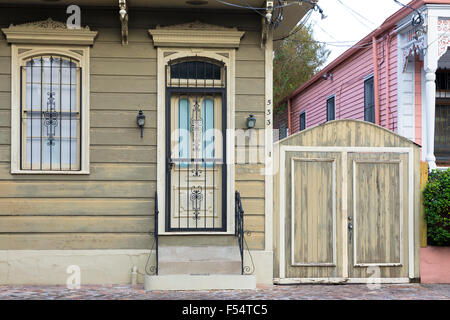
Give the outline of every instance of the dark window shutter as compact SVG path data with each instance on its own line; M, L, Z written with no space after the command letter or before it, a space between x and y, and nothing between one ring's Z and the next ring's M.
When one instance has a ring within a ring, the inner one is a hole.
M364 81L364 120L370 122L374 123L375 121L375 115L374 94L374 84L373 77L372 77Z
M327 121L335 120L335 97L332 97L327 100Z
M306 129L306 113L304 112L302 112L299 117L299 131L301 131Z

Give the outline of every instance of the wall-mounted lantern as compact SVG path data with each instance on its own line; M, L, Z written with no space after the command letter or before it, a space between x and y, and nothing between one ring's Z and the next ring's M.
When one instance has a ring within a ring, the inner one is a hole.
M252 129L255 128L256 120L256 119L251 113L247 119L247 127L248 129Z
M143 131L145 123L145 120L146 116L144 115L142 110L139 110L139 112L137 116L137 124L141 130L141 138L143 138Z

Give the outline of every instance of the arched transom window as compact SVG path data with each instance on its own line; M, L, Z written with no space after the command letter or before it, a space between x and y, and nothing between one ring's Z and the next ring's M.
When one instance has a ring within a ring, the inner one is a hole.
M197 58L194 60L177 60L170 63L167 67L166 78L167 76L167 87L190 87L194 88L198 87L213 88L226 88L226 68L222 62L217 61L204 58Z

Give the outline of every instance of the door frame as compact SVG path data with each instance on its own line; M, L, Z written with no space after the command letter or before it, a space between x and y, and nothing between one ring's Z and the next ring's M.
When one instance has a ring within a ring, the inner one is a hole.
M229 204L234 203L235 181L235 141L234 137L235 125L235 61L236 49L230 49L186 48L157 47L157 90L156 94L157 98L157 169L156 188L158 196L159 211L158 230L159 235L232 235L236 232L234 231L235 221L234 208L228 204L226 211L226 231L173 232L166 229L166 216L167 212L166 201L166 177L167 173L166 166L166 118L165 114L166 110L166 67L172 60L176 60L182 58L207 58L222 62L227 69L226 84L226 119L227 127L225 128L226 136L226 166L227 170L226 177L226 199L222 199Z
M409 281L414 278L414 172L414 159L413 148L403 147L315 147L289 146L279 146L280 169L279 192L280 205L279 210L279 278L274 279L274 282L279 284L302 283L366 283L370 282L383 283L404 283ZM361 153L404 153L408 154L408 272L409 278L349 278L348 273L349 268L348 263L348 244L347 240L348 234L347 222L348 210L347 212L348 200L347 188L348 176L347 163L348 159L347 155L352 152ZM286 240L285 228L286 214L286 206L285 165L287 152L336 152L341 153L343 183L342 186L342 223L341 227L343 232L343 273L340 277L332 278L286 278L286 254L285 250Z
M166 224L165 229L169 232L179 233L186 232L192 233L201 232L225 232L227 228L227 201L224 200L227 199L227 165L226 161L227 151L227 138L226 131L227 127L226 110L227 101L226 92L226 88L204 88L167 87L166 90L166 158L166 168L167 172L166 177L166 215ZM222 197L221 206L222 214L221 212L222 227L213 229L205 228L198 228L179 229L170 227L171 205L171 175L167 167L168 160L171 156L171 134L170 130L171 116L171 100L172 94L190 94L192 93L206 94L214 93L218 93L222 94L221 119L222 132L223 136L222 141L222 160L225 162L221 165L222 169L222 180L221 195Z

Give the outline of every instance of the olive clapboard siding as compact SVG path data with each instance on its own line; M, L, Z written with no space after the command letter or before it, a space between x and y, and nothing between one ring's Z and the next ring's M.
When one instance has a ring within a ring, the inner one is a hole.
M140 10L133 11L129 26L129 45L122 46L116 10L109 8L82 8L82 22L99 33L90 51L90 175L10 175L11 59L11 50L2 35L0 42L0 249L150 249L153 240L149 232L153 231L154 194L156 187L156 132L157 70L156 51L147 30L159 24L166 25L190 22L194 20L231 27L237 26L246 33L236 54L236 129L246 128L246 119L250 113L255 115L258 129L264 128L265 74L265 52L260 46L260 21L256 15L194 12L179 12ZM245 211L245 228L252 233L246 237L251 249L264 249L264 223L265 219L263 157L254 164L236 164L236 189L240 191ZM66 19L65 8L45 7L7 7L0 9L0 27L50 18L61 21ZM135 116L140 108L146 115L144 138L140 138ZM257 153L263 155L265 145L257 145ZM246 150L245 160L250 158L255 149ZM245 149L241 144L235 152Z

